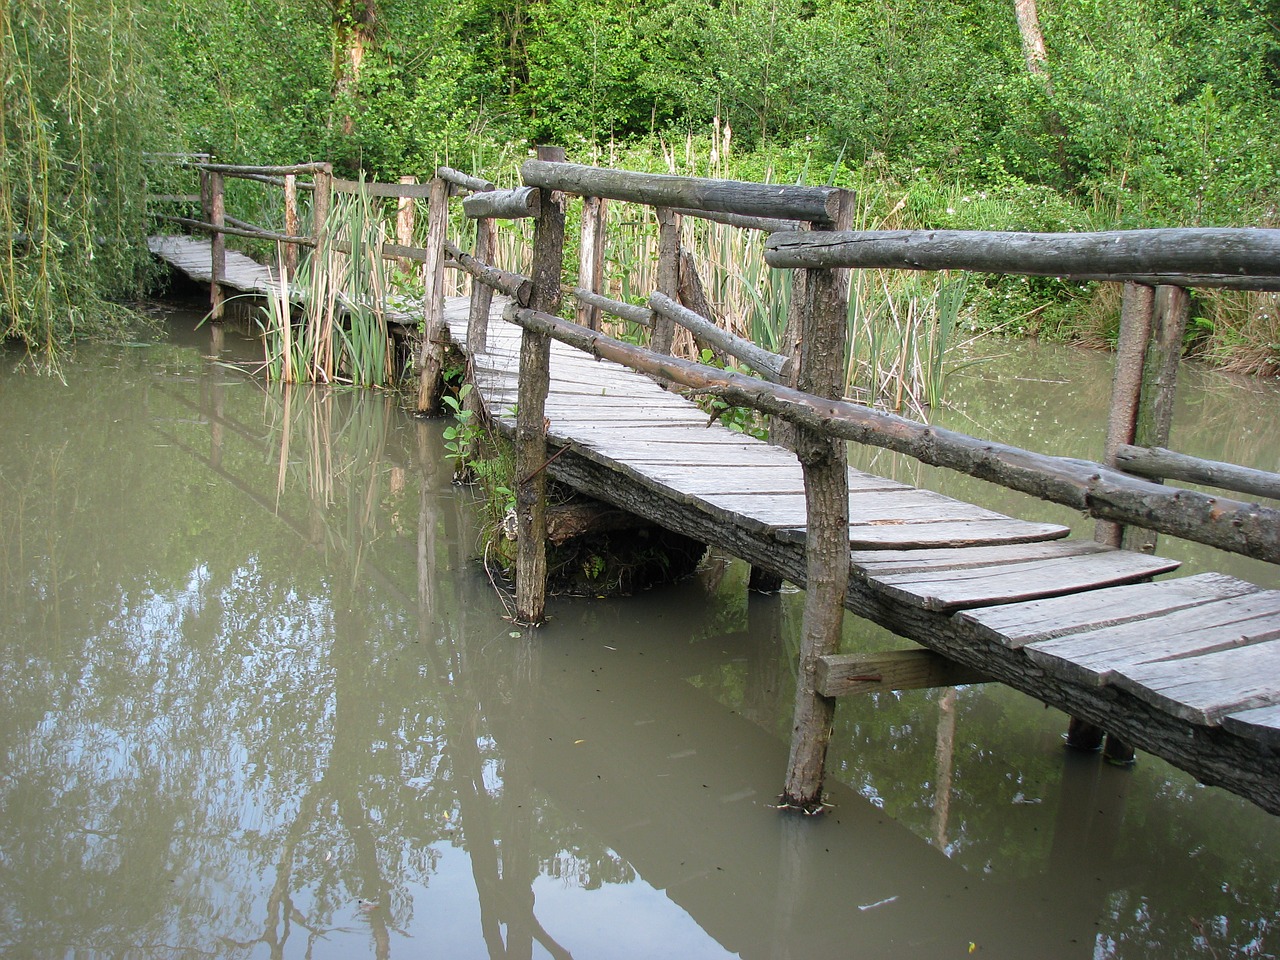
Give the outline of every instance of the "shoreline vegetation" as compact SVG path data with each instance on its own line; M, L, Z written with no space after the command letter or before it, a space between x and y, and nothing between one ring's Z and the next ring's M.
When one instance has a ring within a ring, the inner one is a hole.
M290 163L326 158L345 176L389 181L446 163L509 186L533 142L564 144L572 161L643 170L772 182L830 183L856 190L861 229L1105 230L1157 226L1276 226L1280 224L1280 29L1273 5L1231 0L1207 8L1177 0L1044 6L1027 21L1027 0L959 0L929 5L851 0L668 0L637 10L619 0L425 0L336 0L323 4L228 0L12 0L0 6L0 78L5 89L0 139L0 331L53 366L61 349L79 336L121 336L133 318L120 304L150 288L157 274L142 242L150 227L144 193L179 192L175 165L148 163L145 155L200 151L229 162ZM865 272L856 282L848 382L854 395L912 408L936 402L944 367L936 353L987 333L1109 345L1120 307L1113 286L1006 277L918 277ZM1280 298L1274 293L1205 291L1194 297L1186 353L1229 371L1280 377ZM788 292L764 269L743 232L687 223L685 241L703 267L710 300L744 334L769 347ZM654 240L642 216L620 209L609 229L611 280L623 300L645 293Z

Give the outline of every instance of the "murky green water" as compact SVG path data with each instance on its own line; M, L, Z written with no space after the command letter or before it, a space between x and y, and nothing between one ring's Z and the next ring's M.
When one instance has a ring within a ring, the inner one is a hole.
M134 349L81 349L64 383L0 367L0 943L5 957L930 957L1273 957L1280 948L1280 821L1144 756L1131 771L1062 753L1063 716L999 686L881 696L841 703L832 758L834 810L816 822L781 817L766 806L781 786L799 620L798 594L747 599L742 565L712 559L694 581L625 601L555 601L552 624L531 636L514 629L477 562L476 513L441 458L440 425L414 423L390 399L344 391L268 389L202 358L209 339L178 317L171 343ZM1107 358L1021 348L1017 360L980 367L956 391L955 424L1035 447L1096 457ZM1182 413L1180 448L1277 469L1277 394L1209 379ZM922 480L1014 509L1007 494L921 470ZM891 646L891 638L853 623L846 646ZM1275 585L1275 569L1246 563L1233 571ZM915 468L880 454L878 467L915 476ZM1217 555L1189 550L1189 563L1223 567Z

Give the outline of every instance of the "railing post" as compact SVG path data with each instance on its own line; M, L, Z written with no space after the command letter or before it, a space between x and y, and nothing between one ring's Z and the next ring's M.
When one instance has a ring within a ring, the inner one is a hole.
M1126 282L1124 290L1116 359L1103 462L1108 467L1116 468L1116 453L1120 446L1133 443L1137 423L1143 377L1143 365L1151 330L1155 289L1142 283ZM1116 547L1121 545L1124 527L1112 521L1098 521L1095 527L1094 541Z
M817 659L837 651L841 636L850 564L848 517L849 494L846 443L800 428L796 437L796 453L803 467L807 510L805 597L800 657L789 764L780 804L812 814L821 810L825 760L836 702L817 693ZM807 273L800 339L801 358L798 387L819 396L837 399L843 395L848 285L847 269L811 269ZM851 226L855 199L851 191L841 191L836 221L826 229L846 230Z
M658 291L674 300L679 299L679 263L681 216L670 209L658 207L656 211L659 229L659 241L657 275ZM675 332L674 321L654 313L650 347L655 353L671 354Z
M546 436L545 403L549 388L550 339L526 329L522 332L516 437L516 488L518 531L516 594L516 618L523 623L535 624L544 620L546 585L545 507L546 503ZM562 202L549 190L541 189L540 214L536 222L532 266L533 293L531 303L533 309L554 315L559 309L565 220ZM538 160L564 162L564 148L538 147Z
M411 197L401 197L397 199L396 232L397 243L402 246L412 246L415 222L415 200ZM413 269L413 261L407 258L398 258L398 266L401 271L407 273ZM400 176L398 182L407 186L418 182L416 177L412 175Z
M332 200L332 166L326 163L321 170L317 170L313 175L313 198L312 202L313 238L316 243L316 250L320 251L327 244L328 232L328 217Z
M225 235L221 229L225 224L225 182L223 174L219 172L209 172L210 203L210 223L214 228L211 245L210 319L216 322L223 320L225 296L222 284L226 271L226 258Z
M443 291L444 271L444 241L448 223L448 183L439 177L434 177L430 182L428 229L425 242L426 258L423 269L424 287L423 311L424 317L423 338L419 357L420 379L417 406L419 414L433 415L439 411L445 342L444 299Z
M487 352L487 337L493 290L488 284L473 278L470 298L467 337L467 353L470 358ZM492 266L496 248L496 236L495 221L490 218L481 218L476 221L476 237L473 255L477 259Z
M602 283L607 200L595 197L582 197L582 229L579 262L578 285L593 293L601 293ZM577 306L577 323L593 330L600 330L600 311L598 307L579 302Z
M299 216L297 196L297 174L285 174L284 179L284 199L285 233L288 237L298 237L299 223ZM296 243L285 243L284 257L287 273L286 281L291 281L296 274L298 262L298 248Z

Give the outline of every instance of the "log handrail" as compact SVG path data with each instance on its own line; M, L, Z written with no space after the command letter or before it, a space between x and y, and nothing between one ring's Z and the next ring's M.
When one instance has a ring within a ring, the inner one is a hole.
M1085 512L1092 516L1153 530L1274 563L1280 563L1280 510L1157 484L1090 461L1053 456L972 437L849 402L828 400L749 376L646 350L544 313L512 306L505 312L508 320L591 354L723 400L783 418L827 436L887 448L935 466L941 466Z
M993 231L910 230L904 231L785 232L772 234L765 242L765 262L776 268L853 267L931 271L951 270L1163 285L1280 291L1280 229L1250 228L1163 228L1087 233L1028 233Z

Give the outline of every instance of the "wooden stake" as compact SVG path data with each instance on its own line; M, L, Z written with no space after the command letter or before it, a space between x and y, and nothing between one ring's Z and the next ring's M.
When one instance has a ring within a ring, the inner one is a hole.
M284 202L285 234L289 237L298 237L299 217L297 195L297 174L285 174L284 179ZM285 243L284 257L288 281L292 280L296 274L298 263L298 246L293 243Z
M835 653L839 646L849 574L848 481L846 445L805 428L797 431L797 455L803 467L807 506L806 587L800 661L789 764L781 801L785 806L813 814L821 810L825 760L836 701L818 693L818 658ZM801 338L800 389L820 396L838 399L843 394L844 353L848 291L847 270L818 269L809 271ZM841 190L835 229L846 229L853 219L853 193Z
M679 290L680 216L670 209L659 207L656 212L659 229L659 243L657 273L657 290L673 300L678 300ZM649 348L659 354L671 354L674 339L675 324L668 318L655 314Z
M546 434L545 403L549 387L550 338L527 328L522 331L516 434L516 503L518 538L516 588L516 620L535 625L544 619L546 591L546 534L545 523L546 495ZM557 313L560 302L565 220L561 197L543 189L540 199L540 212L536 223L532 264L533 308L549 314ZM564 148L538 147L539 159L563 163Z
M225 294L221 283L226 273L225 236L221 229L215 229L212 235L211 249L210 320L221 321L224 315ZM209 175L210 199L210 222L213 227L220 228L225 225L225 184L223 174L212 171Z
M397 244L406 247L412 246L415 223L415 201L409 197L399 197L397 201L396 230ZM408 273L414 269L414 261L408 258L398 258L398 267L403 273ZM400 177L398 182L402 184L417 184L417 177L410 175Z
M606 213L606 200L595 197L583 197L582 228L579 263L578 286L592 293L600 293L602 287ZM598 331L600 327L600 309L593 305L579 300L576 315L578 324Z
M444 242L448 224L448 183L436 176L430 183L428 229L425 247L427 254L423 269L424 285L423 313L424 317L424 330L419 359L420 378L417 405L418 413L430 416L439 412L446 336L444 317Z
M1144 359L1151 330L1154 296L1154 288L1136 283L1125 283L1123 301L1103 464L1115 468L1117 452L1122 445L1132 444L1137 422L1143 376ZM1124 527L1111 521L1099 521L1095 527L1094 541L1116 547L1120 546Z
M489 285L473 278L470 298L467 340L467 352L469 357L487 352L487 337L493 290ZM496 247L496 234L494 220L487 218L476 220L476 238L473 256L478 260L492 265Z

